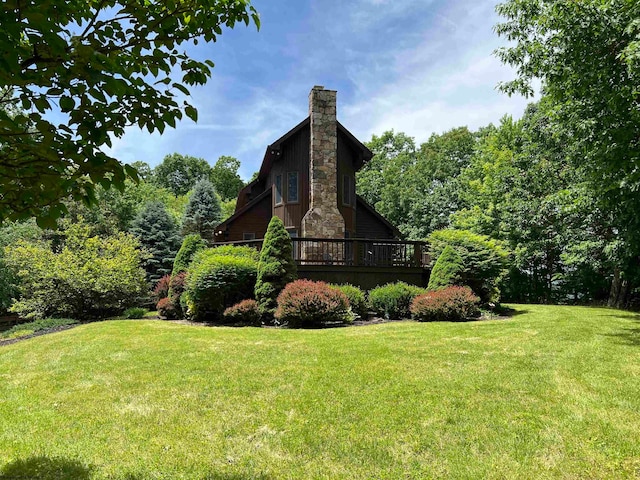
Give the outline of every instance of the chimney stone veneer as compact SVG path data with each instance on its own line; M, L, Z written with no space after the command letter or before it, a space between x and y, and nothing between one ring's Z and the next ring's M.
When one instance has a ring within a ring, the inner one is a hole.
M310 206L308 211L302 219L302 236L309 237L343 239L345 232L345 221L338 208L337 190L338 186L337 171L337 128L336 105L337 91L326 90L321 86L314 86L309 95L310 134ZM302 252L307 258L327 255L319 251Z

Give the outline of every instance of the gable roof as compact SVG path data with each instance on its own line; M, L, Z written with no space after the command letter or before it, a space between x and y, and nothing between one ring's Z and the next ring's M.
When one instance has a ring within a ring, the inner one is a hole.
M279 157L282 148L282 144L310 125L310 117L308 117L301 122L274 142L267 147L259 172L258 179L260 180L266 177L272 166L274 161ZM339 122L336 121L338 133L342 133L346 138L348 142L358 154L358 163L356 166L356 171L360 169L364 163L369 161L373 157L373 153L361 142Z
M216 226L216 231L222 229L228 225L234 222L234 221L252 208L267 196L271 194L272 188L273 187L269 187L259 195L253 199L248 203L241 208L235 211L234 214Z

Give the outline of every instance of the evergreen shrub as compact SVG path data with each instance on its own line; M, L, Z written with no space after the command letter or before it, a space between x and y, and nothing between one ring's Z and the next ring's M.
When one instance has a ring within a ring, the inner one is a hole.
M252 299L246 299L226 309L223 314L226 321L233 323L239 323L249 325L260 325L261 315L256 301Z
M410 317L410 309L411 303L415 297L425 292L425 289L402 282L390 283L372 289L369 293L369 302L372 309L379 315L388 319L402 319Z
M274 216L270 222L263 243L259 259L257 279L255 289L255 298L264 316L269 317L273 315L276 309L278 296L285 286L297 278L297 268L293 256L291 239L282 222L279 218Z
M149 311L145 308L139 307L133 307L126 309L123 313L123 317L127 319L140 319L144 317L144 315Z
M189 316L195 320L221 320L224 309L242 300L252 297L256 280L258 263L253 259L246 256L246 251L238 247L228 250L226 255L219 255L216 248L201 251L195 256L189 268L184 294ZM234 250L238 255L233 255Z
M411 313L413 318L419 321L462 321L479 314L478 306L480 298L476 296L470 288L465 286L451 286L440 290L434 291L430 291L416 297L411 304Z
M443 289L449 286L456 285L460 283L462 279L462 274L464 271L464 264L462 258L453 246L447 245L438 258L431 273L427 289L431 291Z
M172 277L182 272L186 272L190 263L197 252L207 248L207 243L203 240L199 234L191 234L184 237L180 248L176 255L172 271Z
M341 322L345 323L350 321L349 302L345 294L323 282L315 282L308 280L297 280L286 285L277 298L277 308L274 316L281 324L285 324L292 328L316 327L328 323Z
M362 319L366 319L367 315L367 305L365 293L363 290L356 286L349 284L340 284L342 285L330 284L331 288L341 291L348 299L351 310Z

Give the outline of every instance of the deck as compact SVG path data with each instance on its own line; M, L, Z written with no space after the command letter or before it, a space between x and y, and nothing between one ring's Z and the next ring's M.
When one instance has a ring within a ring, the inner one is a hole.
M293 255L298 267L299 277L336 283L350 283L369 289L381 284L400 280L416 285L425 286L429 276L430 259L426 242L376 239L345 239L303 238L292 238ZM263 239L242 241L224 242L224 244L251 246L261 250Z

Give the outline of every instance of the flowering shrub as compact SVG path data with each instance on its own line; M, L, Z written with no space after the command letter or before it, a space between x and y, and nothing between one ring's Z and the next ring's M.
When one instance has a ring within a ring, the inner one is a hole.
M446 321L461 321L478 314L478 304L480 300L469 287L452 286L441 290L429 292L418 296L414 299L411 305L411 313L413 318L419 321L433 321L437 320Z
M297 280L286 285L277 298L277 308L274 317L280 322L294 328L317 326L329 322L347 322L351 319L348 298L341 292L322 282L315 282L308 280Z
M396 282L377 287L369 292L369 300L371 308L379 315L386 318L397 319L410 318L410 310L411 303L415 297L425 292L425 289L402 282Z
M256 300L248 299L240 302L231 307L227 308L223 313L225 320L235 323L240 323L252 325L260 325L261 315Z
M160 278L153 291L154 298L158 301L161 299L168 297L169 292L171 275L167 274Z

